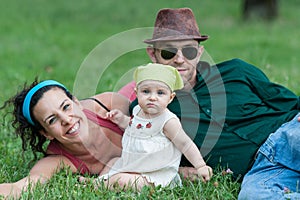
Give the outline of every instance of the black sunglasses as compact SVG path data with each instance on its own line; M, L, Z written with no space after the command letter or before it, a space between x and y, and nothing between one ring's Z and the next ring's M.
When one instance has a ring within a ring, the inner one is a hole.
M198 49L196 47L186 46L188 47L184 47L181 49L183 56L189 60L193 60L197 56L198 52ZM167 47L169 48L160 49L160 53L162 58L166 60L170 60L171 59L177 54L178 48L172 47Z

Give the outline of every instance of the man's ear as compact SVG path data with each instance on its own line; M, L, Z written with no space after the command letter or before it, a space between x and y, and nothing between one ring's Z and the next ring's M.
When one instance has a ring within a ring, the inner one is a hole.
M199 62L202 55L204 51L204 46L200 45L199 44L198 51L198 57L197 64Z
M153 63L157 63L157 60L155 54L155 50L152 46L148 46L146 50L149 57Z
M45 130L41 130L39 131L41 135L45 136L47 139L52 140L55 138L53 136L49 136L47 132Z

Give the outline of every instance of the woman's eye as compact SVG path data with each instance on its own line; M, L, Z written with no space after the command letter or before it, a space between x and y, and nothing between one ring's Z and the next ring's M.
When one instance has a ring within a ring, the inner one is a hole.
M63 110L67 110L72 106L69 104L67 104L63 106Z
M56 117L51 117L53 118L49 119L49 123L48 121L49 125L50 125L54 123L55 123L56 119Z

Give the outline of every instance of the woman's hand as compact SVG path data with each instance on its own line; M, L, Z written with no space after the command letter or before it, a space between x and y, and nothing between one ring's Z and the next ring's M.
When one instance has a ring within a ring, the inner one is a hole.
M10 198L14 199L19 198L20 195L22 191L21 189L17 187L15 183L4 183L0 184L0 197L4 197L4 199L10 199Z

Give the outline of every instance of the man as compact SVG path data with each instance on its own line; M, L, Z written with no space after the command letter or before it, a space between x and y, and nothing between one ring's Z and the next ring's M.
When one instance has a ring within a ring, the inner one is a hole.
M169 109L180 118L184 129L194 141L210 166L215 167L230 168L236 178L241 177L249 170L254 161L255 155L258 149L268 136L286 122L292 119L299 112L299 98L289 90L268 80L264 73L254 66L238 59L229 60L212 66L200 60L205 50L201 43L209 38L205 35L201 35L193 13L188 7L178 9L163 9L158 12L152 38L143 41L149 45L147 52L152 62L170 65L176 68L180 73L184 81L184 88L176 93L176 99L169 105ZM120 90L120 93L130 97L133 92L131 83ZM181 166L191 166L184 157L181 162ZM193 172L193 168L187 168L189 172Z

